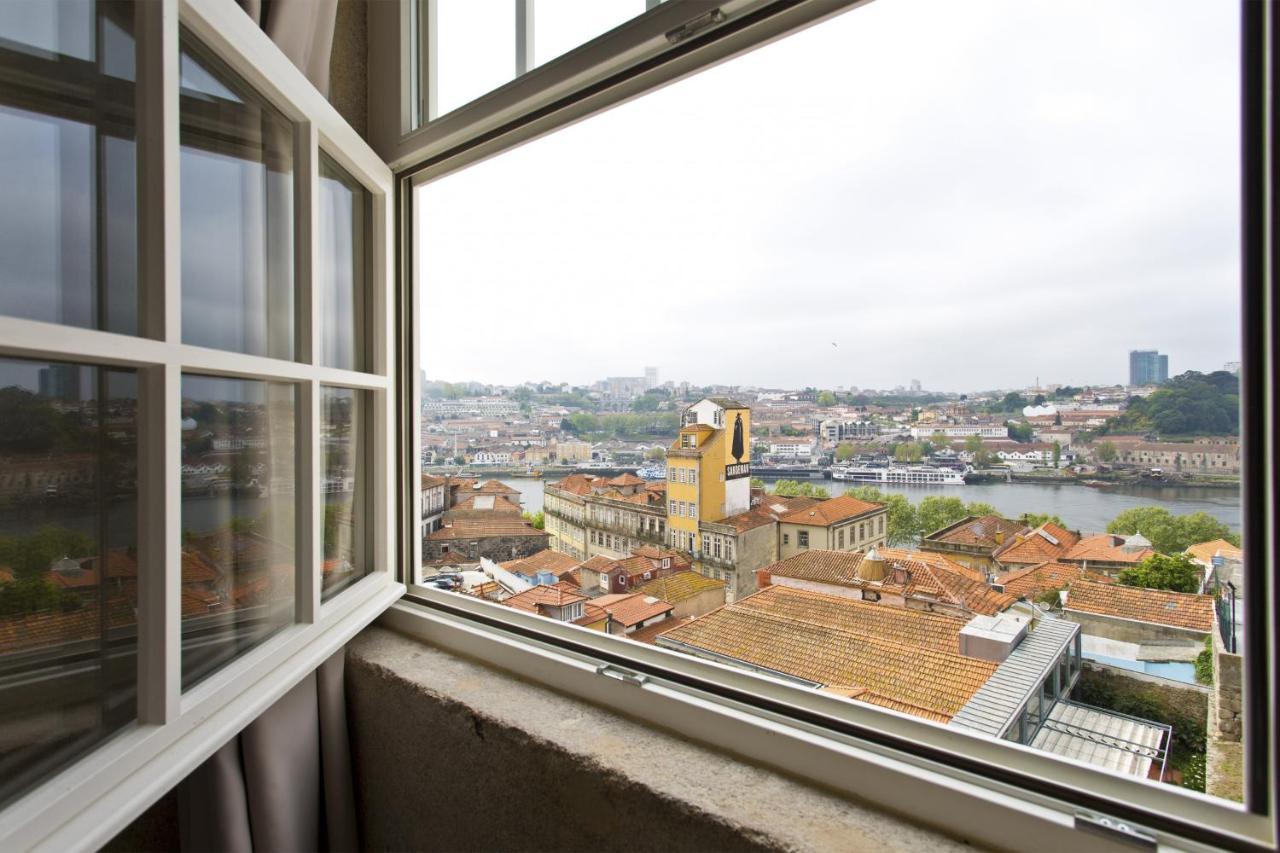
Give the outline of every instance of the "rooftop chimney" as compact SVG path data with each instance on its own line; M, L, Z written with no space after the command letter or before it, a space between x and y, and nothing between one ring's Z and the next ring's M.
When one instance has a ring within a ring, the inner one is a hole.
M997 527L995 534L995 541L997 545L1003 545L1005 540L1005 534L1002 528Z
M763 589L772 585L771 574L765 569L756 570L756 584L758 589Z
M856 572L859 579L871 582L881 582L887 577L887 566L885 561L879 554L877 549L873 547L863 558L859 564Z

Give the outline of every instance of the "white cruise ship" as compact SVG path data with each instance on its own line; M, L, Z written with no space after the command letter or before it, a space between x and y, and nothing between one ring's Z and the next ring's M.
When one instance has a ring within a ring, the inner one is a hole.
M876 484L919 485L965 485L963 473L953 469L924 465L889 465L885 466L865 465L832 467L832 479L837 480Z

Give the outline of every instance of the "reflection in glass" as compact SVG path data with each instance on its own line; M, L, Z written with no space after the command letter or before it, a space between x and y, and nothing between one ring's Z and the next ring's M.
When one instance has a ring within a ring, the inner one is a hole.
M291 384L187 375L182 379L182 679L184 690L294 620L295 520L295 388Z
M0 208L0 313L29 319L136 334L136 224L132 10L130 4L25 0L0 1L0 184L5 188L5 203Z
M321 153L319 165L320 185L319 190L317 299L320 321L319 363L326 366L354 370L369 370L366 328L369 315L368 304L371 275L369 269L370 226L372 198L367 190L329 157Z
M74 760L136 717L136 611L138 586L136 472L137 389L134 372L70 364L0 359L0 806Z
M232 71L184 32L181 39L180 164L181 197L183 342L191 344L283 359L294 359L293 187L293 126Z
M323 533L322 598L327 599L368 573L372 564L370 529L370 472L368 430L371 392L348 389L324 387L321 398L321 471L324 500Z

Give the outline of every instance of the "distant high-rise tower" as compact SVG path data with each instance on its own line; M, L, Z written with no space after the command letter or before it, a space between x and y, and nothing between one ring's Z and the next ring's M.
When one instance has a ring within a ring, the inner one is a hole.
M659 383L659 372L657 367L649 366L644 368L645 387L647 391L658 387Z
M1168 355L1163 355L1155 350L1134 350L1129 353L1129 385L1134 386L1161 384L1167 381L1169 376Z
M38 371L38 393L40 397L59 400L70 403L80 403L80 370L78 366L67 364L53 364Z

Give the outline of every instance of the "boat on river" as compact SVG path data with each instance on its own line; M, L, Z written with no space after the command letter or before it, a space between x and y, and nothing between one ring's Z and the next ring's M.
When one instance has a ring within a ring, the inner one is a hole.
M964 473L953 469L928 465L864 465L838 466L831 469L831 479L859 483L891 485L965 485Z

